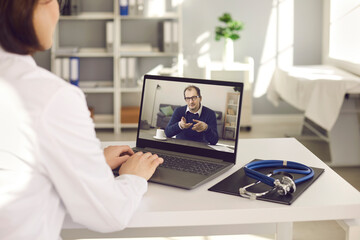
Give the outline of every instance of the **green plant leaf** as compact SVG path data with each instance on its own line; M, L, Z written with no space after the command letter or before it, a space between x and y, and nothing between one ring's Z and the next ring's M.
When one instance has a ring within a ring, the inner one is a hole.
M218 20L225 23L227 25L224 27L218 26L215 28L215 32L216 36L215 35L215 40L219 41L222 37L227 38L229 38L233 40L236 40L240 38L240 35L237 33L243 29L243 25L245 25L240 21L234 21L229 13L225 13L217 19L220 19Z
M229 36L229 38L233 39L231 40L236 40L240 38L240 36L238 34L234 33Z
M217 27L215 33L220 36L225 36L226 34L226 28L221 27Z
M228 13L224 13L223 16L222 16L218 18L219 20L220 21L226 23L227 23L233 20L232 19L232 18L230 14Z
M229 23L228 24L229 28L233 31L238 31L242 30L243 26L243 23L238 21L233 21Z

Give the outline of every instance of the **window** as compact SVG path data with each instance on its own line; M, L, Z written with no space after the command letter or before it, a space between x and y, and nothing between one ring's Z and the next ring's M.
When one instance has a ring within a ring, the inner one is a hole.
M327 33L324 37L324 44L329 47L326 49L325 63L330 63L355 73L356 74L360 74L360 0L328 0L324 1L325 13L326 18L324 22L325 33Z

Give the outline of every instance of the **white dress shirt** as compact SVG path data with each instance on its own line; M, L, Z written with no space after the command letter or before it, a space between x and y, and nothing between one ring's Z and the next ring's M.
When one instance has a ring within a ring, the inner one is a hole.
M132 175L123 175L115 179L110 168L106 163L100 143L95 134L94 125L87 107L83 92L78 88L67 83L63 80L49 72L37 66L31 56L23 56L6 52L0 48L0 233L0 239L6 240L19 239L42 239L47 240L58 239L66 212L74 221L96 231L105 232L120 230L126 226L147 189L147 183L145 179Z
M203 107L201 103L200 106L198 110L199 111L193 112L191 112L189 107L187 106L186 112L184 113L190 112L194 114L198 114L200 118L202 111Z
M201 103L200 106L200 107L197 112L193 113L194 114L198 114L199 118L201 115L203 106L202 105ZM185 112L185 113L189 112L192 113L190 110L190 109L187 105L187 108ZM182 129L184 128L182 128L180 123L182 122L180 120L178 123L179 128Z

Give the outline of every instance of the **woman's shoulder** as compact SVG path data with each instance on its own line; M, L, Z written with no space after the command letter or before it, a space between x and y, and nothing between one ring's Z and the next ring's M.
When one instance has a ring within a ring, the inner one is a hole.
M31 116L35 118L41 115L45 109L49 108L50 104L61 103L66 100L71 101L77 101L77 99L85 99L83 92L79 88L74 86L47 70L36 65L32 58L29 56L24 57L22 56L12 55L3 57L0 59L5 61L0 61L0 76L16 94L26 110L31 112Z
M5 79L13 88L17 92L21 98L23 103L30 109L41 112L59 93L67 93L68 96L78 96L83 97L83 93L79 88L74 86L57 76L51 72L43 68L39 67L35 65L24 64L20 64L11 69L9 69L5 75Z
M63 87L70 86L69 82L68 82L51 72L43 68L39 67L38 66L36 70L38 78L37 78L33 80L38 81L42 84L49 86L53 85L56 87Z
M39 73L39 78L35 80L34 78L34 80L38 86L42 88L42 90L40 90L44 96L48 96L48 99L53 99L53 97L61 92L61 95L65 95L64 94L68 97L75 96L83 98L84 96L83 92L81 91L79 87L75 86L64 80L59 77L51 72L50 72L45 69L40 68L38 69Z
M41 67L37 66L34 60L29 56L22 56L14 54L6 54L2 56L0 64L0 76L20 91L25 90L35 92L43 91L49 92L65 86L70 84L63 80L51 72Z
M77 95L83 95L83 92L77 87L62 79L56 75L49 71L38 66L32 75L27 79L23 82L27 82L31 83L30 89L32 89L33 93L39 94L44 101L47 101L51 99L59 92L66 92Z
M43 89L47 92L55 92L59 90L60 89L67 89L70 91L75 91L82 92L79 88L71 84L48 70L38 66L33 70L32 76L30 80L33 84Z

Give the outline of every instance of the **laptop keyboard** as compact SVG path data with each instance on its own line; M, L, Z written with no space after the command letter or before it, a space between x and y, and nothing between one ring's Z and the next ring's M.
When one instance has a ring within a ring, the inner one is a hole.
M161 167L168 168L176 170L181 171L199 174L204 175L208 175L221 168L224 165L214 163L198 161L193 160L181 157L168 155L161 154L157 154L164 159L164 163L159 166Z
M208 175L214 172L223 167L223 166L224 165L215 163L198 161L193 160L177 156L161 154L157 155L165 160L164 161L159 167L167 168L185 172L188 172L203 175ZM119 168L113 170L114 175L117 176L120 174L118 174Z

